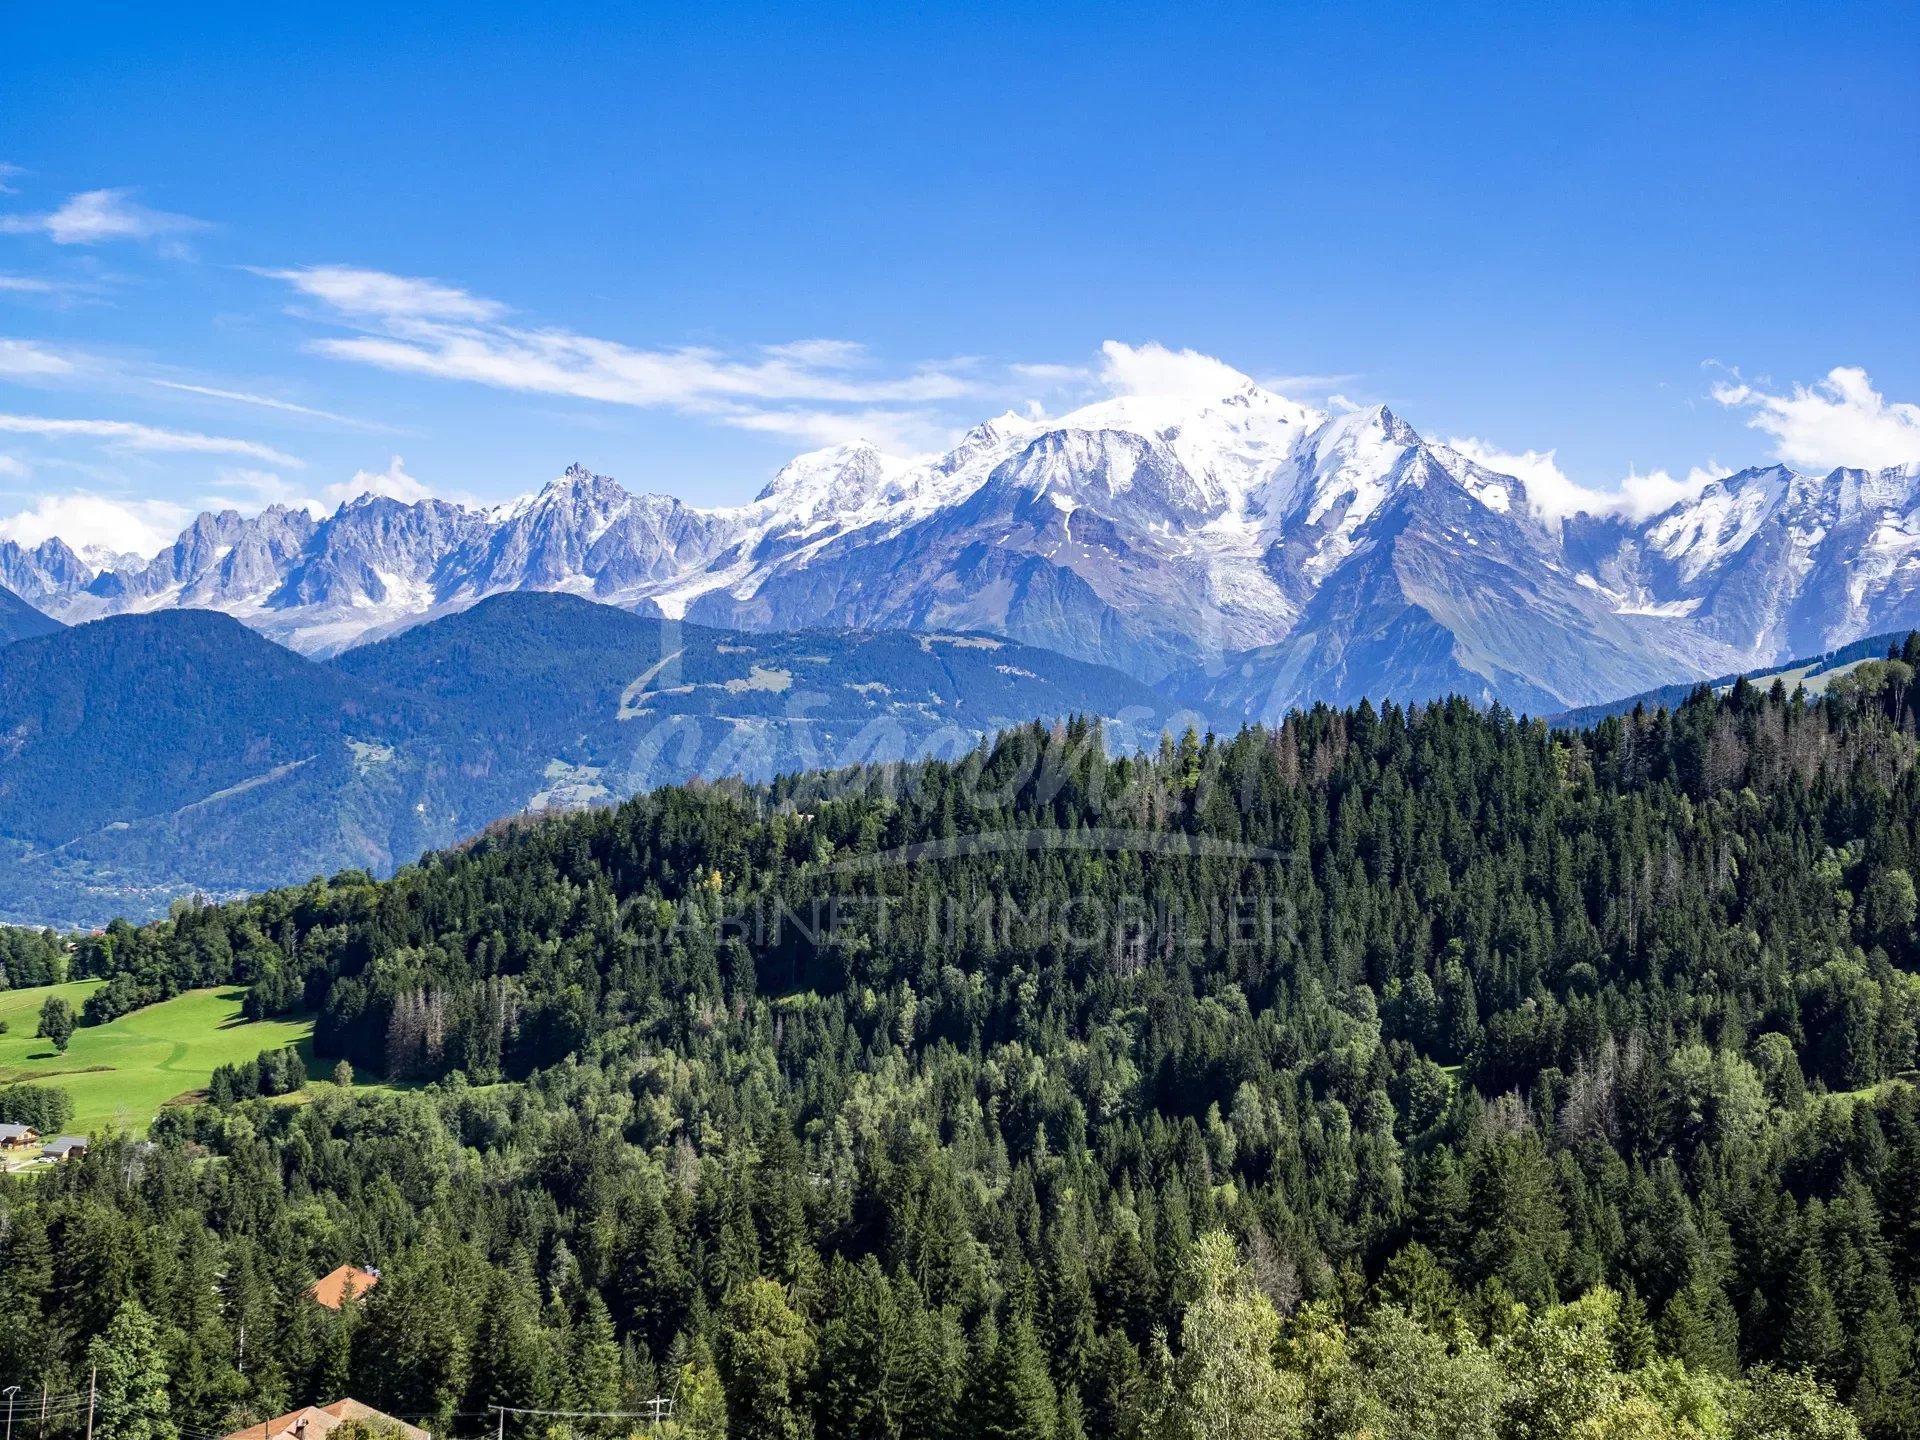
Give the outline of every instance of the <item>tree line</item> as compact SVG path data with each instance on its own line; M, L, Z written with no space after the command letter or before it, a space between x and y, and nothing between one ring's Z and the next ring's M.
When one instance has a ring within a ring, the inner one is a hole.
M355 873L74 940L69 973L107 978L81 1018L210 983L245 984L250 1014L316 1013L317 1052L387 1086L315 1085L303 1106L266 1101L294 1078L281 1059L237 1068L209 1106L165 1112L149 1149L111 1142L30 1185L0 1181L0 1373L70 1387L88 1342L136 1302L158 1326L174 1411L235 1422L344 1392L457 1434L493 1405L614 1412L672 1394L683 1433L799 1436L1910 1435L1920 1432L1914 1346L1920 1305L1920 954L1914 881L1920 826L1912 640L1817 696L1743 684L1568 733L1463 702L1311 711L1230 737L1168 737L1154 753L1110 756L1096 723L1024 727L960 760L661 790L608 810L506 827L379 882ZM346 1260L379 1266L380 1285L336 1315L305 1299L312 1279Z

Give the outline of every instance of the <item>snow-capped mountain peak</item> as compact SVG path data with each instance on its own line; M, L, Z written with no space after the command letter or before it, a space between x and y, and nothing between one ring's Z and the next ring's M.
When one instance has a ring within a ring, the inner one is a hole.
M913 461L886 454L869 441L857 440L803 454L783 466L756 498L755 505L776 518L782 528L804 530L877 514L907 497L912 487L908 482L915 468Z
M1920 619L1920 464L1810 476L1772 465L1739 471L1645 521L1616 512L1542 521L1523 480L1423 437L1386 406L1328 414L1224 373L1215 393L1153 393L1136 387L1054 418L1008 412L971 428L939 457L903 459L860 440L814 450L783 465L752 502L697 508L575 465L530 494L491 509L363 495L318 521L301 510L205 513L151 560L0 542L0 582L61 620L178 606L221 608L294 647L325 654L510 589L564 589L653 613L751 629L839 626L992 630L1156 679L1189 667L1227 667L1266 708L1311 698L1458 689L1524 706L1569 705L1826 646Z
M1119 432L1162 443L1216 506L1236 508L1296 455L1306 438L1327 422L1327 416L1248 382L1208 401L1180 395L1128 394L1089 404L1049 423L1048 429Z

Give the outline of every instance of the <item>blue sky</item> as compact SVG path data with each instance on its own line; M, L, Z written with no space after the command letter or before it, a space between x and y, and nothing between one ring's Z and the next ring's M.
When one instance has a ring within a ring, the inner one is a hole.
M9 15L0 129L0 508L0 535L143 543L206 503L330 502L361 484L492 500L533 488L577 458L631 485L716 503L745 499L793 452L856 433L915 449L1007 407L1063 411L1116 381L1102 342L1194 349L1317 404L1387 402L1432 438L1472 438L1582 486L1612 492L1630 475L1752 463L1889 463L1920 430L1920 101L1912 84L1920 11L1896 5L1483 6L633 6L362 6L197 6L191 27L161 6L16 7Z

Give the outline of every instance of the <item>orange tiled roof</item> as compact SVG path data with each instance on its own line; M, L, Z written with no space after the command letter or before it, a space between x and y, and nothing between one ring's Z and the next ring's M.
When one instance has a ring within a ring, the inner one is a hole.
M316 1282L309 1293L316 1302L330 1309L338 1310L347 1299L361 1297L379 1282L378 1273L350 1265L341 1265Z
M233 1433L224 1440L319 1440L335 1427L347 1420L362 1420L378 1426L392 1427L408 1440L432 1440L427 1432L393 1418L351 1398L344 1398L324 1406L307 1406Z

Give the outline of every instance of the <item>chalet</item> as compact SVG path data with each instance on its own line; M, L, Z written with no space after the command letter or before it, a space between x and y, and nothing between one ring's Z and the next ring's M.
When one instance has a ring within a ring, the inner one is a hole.
M41 1159L53 1161L61 1161L82 1156L87 1152L89 1145L89 1137L68 1135L57 1137L41 1150Z
M376 1430L389 1431L403 1440L432 1440L428 1432L391 1417L349 1397L324 1406L308 1406L232 1433L223 1440L319 1440L345 1421L359 1421Z
M38 1143L41 1139L40 1133L33 1126L17 1123L0 1123L0 1148L12 1150L26 1148Z
M314 1283L308 1293L316 1303L336 1311L349 1299L359 1299L379 1283L380 1271L343 1264Z

